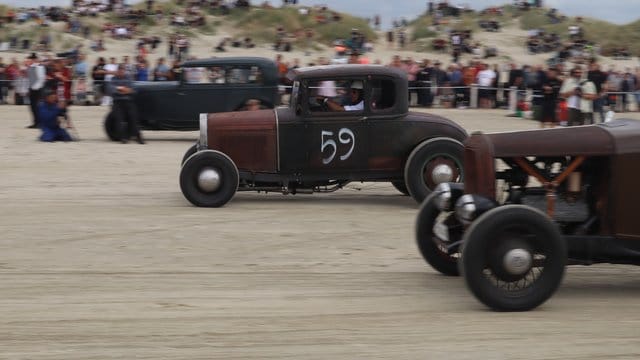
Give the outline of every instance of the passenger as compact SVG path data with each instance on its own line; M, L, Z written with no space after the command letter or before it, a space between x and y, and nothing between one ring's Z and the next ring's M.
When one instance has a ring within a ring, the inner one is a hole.
M361 111L364 109L363 88L363 83L360 81L355 81L351 84L350 91L350 98L349 98L351 105L341 105L331 99L327 97L320 97L322 102L327 106L329 110L334 111Z

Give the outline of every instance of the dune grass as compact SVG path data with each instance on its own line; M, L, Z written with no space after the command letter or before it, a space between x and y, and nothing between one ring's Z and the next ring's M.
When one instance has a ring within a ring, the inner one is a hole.
M576 17L565 17L564 21L553 25L547 15L549 9L545 8L522 11L511 5L503 6L504 15L500 17L489 15L483 15L478 12L463 14L460 18L453 21L449 18L449 23L438 27L438 31L433 30L433 16L423 15L409 24L412 31L412 40L426 39L447 36L442 32L445 28L456 29L468 29L474 31L480 30L478 23L482 20L496 19L504 26L513 21L519 21L520 28L524 30L541 29L548 33L557 33L563 41L569 40L568 27L576 22ZM579 24L582 28L587 39L599 45L605 55L613 48L627 47L633 56L640 56L640 20L624 25L619 25L591 18L583 18Z
M342 19L338 21L330 21L325 24L317 23L314 15L303 15L294 7L268 9L260 8L253 8L249 10L234 9L229 16L240 31L240 35L244 37L250 37L254 40L264 42L273 42L276 38L276 29L281 25L286 33L297 35L297 43L304 43L304 33L306 29L311 29L314 34L314 41L318 41L326 45L337 39L349 38L352 29L356 28L365 35L367 39L375 40L377 36L364 19L359 18L344 14L340 14Z

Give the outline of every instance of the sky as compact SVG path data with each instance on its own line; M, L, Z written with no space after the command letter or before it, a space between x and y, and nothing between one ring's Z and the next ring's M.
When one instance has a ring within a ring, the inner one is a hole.
M362 17L372 17L378 13L381 17L383 27L387 28L394 20L404 18L411 20L422 14L426 11L427 1L419 0L299 0L299 4L310 6L323 3L333 9ZM624 24L637 20L640 16L640 0L591 1L587 0L543 0L544 6L557 8L560 12L570 17L581 16L596 18L618 24ZM49 6L67 6L71 5L71 0L0 0L0 4L6 4L14 6L38 6L42 5ZM512 3L514 1L506 0L449 0L449 4L456 5L469 4L473 9L478 10L488 7ZM272 5L280 6L282 0L269 0ZM252 4L256 5L261 3L265 0L251 0ZM125 0L129 5L140 1L138 0Z

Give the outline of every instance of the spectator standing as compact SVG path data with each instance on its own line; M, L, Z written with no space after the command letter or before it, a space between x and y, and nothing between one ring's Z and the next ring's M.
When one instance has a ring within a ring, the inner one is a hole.
M408 92L408 101L410 105L412 102L412 93L416 93L416 98L418 97L418 93L416 88L418 85L416 81L418 72L421 70L419 66L411 57L407 57L406 63L405 70L407 74L408 84L409 89ZM415 102L418 102L417 98Z
M14 91L14 105L22 105L29 104L29 81L27 72L27 68L23 67L19 69L19 70L13 82Z
M560 89L562 83L558 77L557 70L551 67L547 72L547 74L541 86L542 94L543 95L541 105L541 127L554 127L558 122L556 111Z
M38 107L39 103L42 98L42 93L46 78L46 71L44 66L40 62L36 54L32 53L28 59L28 68L27 72L29 81L29 100L33 118L33 123L27 128L38 128L40 123L39 120L39 111Z
M479 93L479 98L480 104L478 105L482 108L493 108L492 99L492 91L490 88L492 87L496 77L496 73L486 64L481 64L480 70L477 75L476 79L476 83L480 86Z
M109 84L111 93L113 97L113 102L112 111L120 130L120 139L122 143L127 143L131 137L135 137L139 144L144 144L144 141L139 130L137 122L137 115L135 106L133 102L133 95L135 92L131 79L126 76L126 70L124 65L120 64L117 68L116 72Z
M141 60L138 64L135 79L137 81L147 81L149 80L149 76L148 63L146 59L141 59Z
M154 81L167 81L169 78L169 68L166 64L164 58L159 58L157 62L157 64L154 70L153 71Z
M432 106L433 98L431 92L431 81L433 70L430 60L424 59L419 71L416 75L416 81L418 88L418 104L421 106L430 107Z
M110 106L112 103L112 93L108 90L112 88L109 85L110 82L115 75L118 70L118 65L115 57L111 57L109 63L104 66L105 74L104 80L106 85L104 86L107 90L106 94L102 99L102 106Z
M5 100L8 95L9 81L8 83L7 72L7 66L4 62L2 57L0 57L0 104L5 104L7 100Z
M589 123L589 114L593 115L592 101L596 96L596 90L594 84L587 80L581 80L582 76L582 70L578 67L574 67L570 73L570 77L564 80L560 90L560 95L567 100L567 105L569 113L569 126L584 125L585 123Z
M99 57L96 62L96 65L92 69L92 74L94 94L94 103L97 104L102 101L102 97L106 94L105 80L106 70L104 69L106 62L103 57Z
M125 69L125 74L129 79L133 79L137 71L136 70L136 66L130 62L130 60L129 56L125 55L124 57L123 55L123 60L122 64L124 65Z
M600 65L596 62L592 62L590 65L590 69L587 74L587 79L593 83L596 88L596 91L598 95L593 102L593 111L600 115L600 122L604 122L605 118L604 111L604 107L606 100L606 93L604 90L604 85L606 81L606 74L600 70Z
M622 104L622 112L629 111L628 104L628 99L630 94L634 91L636 86L635 79L631 73L629 68L623 75L623 78L621 84L620 91L622 92L621 96Z

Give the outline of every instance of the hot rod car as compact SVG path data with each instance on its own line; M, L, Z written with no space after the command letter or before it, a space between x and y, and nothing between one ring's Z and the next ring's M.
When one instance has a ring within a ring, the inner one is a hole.
M174 81L134 82L135 91L134 100L137 110L140 127L146 130L183 130L188 131L197 130L199 125L198 118L199 114L243 110L248 100L258 100L261 108L273 108L279 104L277 65L271 60L257 57L226 57L185 61L178 70L179 78ZM118 128L114 116L109 112L104 123L106 135L112 140L118 140Z
M180 175L180 186L185 197L196 206L215 207L222 206L232 198L236 191L254 191L296 193L326 192L333 191L352 181L391 181L397 189L420 202L441 182L458 182L463 178L462 157L466 131L453 122L438 116L409 112L407 100L407 79L405 74L397 70L375 65L331 65L297 69L292 75L292 93L289 107L254 111L202 114L200 118L200 139L185 155ZM361 96L356 106L342 105L352 96Z
M640 264L640 223L636 216L636 208L640 200L637 182L640 174L640 122L632 120L616 120L602 124L563 128L492 134L475 133L466 140L464 157L465 183L442 183L423 203L417 219L416 230L417 244L424 259L437 270L446 275L463 275L467 285L476 298L491 308L502 311L521 311L535 308L547 300L560 285L566 265L587 265L597 263Z

